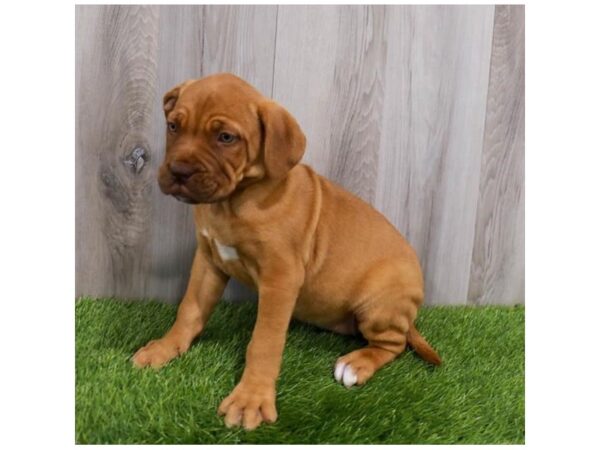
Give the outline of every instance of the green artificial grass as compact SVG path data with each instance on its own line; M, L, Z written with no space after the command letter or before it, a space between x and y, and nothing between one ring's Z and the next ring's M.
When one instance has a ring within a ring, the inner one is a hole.
M410 351L379 371L365 386L348 389L334 382L331 368L338 357L363 345L359 338L342 336L294 322L290 328L277 390L278 421L251 432L226 428L216 413L219 403L234 387L243 370L245 349L250 337L256 313L256 304L219 304L202 336L188 352L159 371L133 368L129 359L138 348L167 331L175 317L176 307L157 303L128 303L111 300L80 299L76 304L76 442L81 443L187 443L374 444L378 443L411 444L459 443L464 444L524 443L524 307L434 307L421 309L417 324L422 333L439 352L444 362L440 368L431 367Z

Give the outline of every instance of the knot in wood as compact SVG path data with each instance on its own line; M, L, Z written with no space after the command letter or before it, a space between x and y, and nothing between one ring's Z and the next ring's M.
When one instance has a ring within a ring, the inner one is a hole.
M141 147L135 147L132 151L123 161L126 166L128 166L133 173L137 174L141 172L145 164L148 160L148 156L146 150Z

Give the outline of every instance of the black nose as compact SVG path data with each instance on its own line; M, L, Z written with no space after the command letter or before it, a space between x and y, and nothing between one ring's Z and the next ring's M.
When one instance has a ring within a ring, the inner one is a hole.
M185 182L189 178L195 173L197 172L196 168L189 164L179 161L174 161L169 164L169 169L176 181L181 182Z

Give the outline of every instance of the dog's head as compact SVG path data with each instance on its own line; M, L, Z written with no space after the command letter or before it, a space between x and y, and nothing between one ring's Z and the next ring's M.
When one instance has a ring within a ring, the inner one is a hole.
M283 107L264 97L251 86L236 76L229 74L218 74L198 80L187 81L175 87L165 94L163 103L167 126L165 159L159 170L159 184L162 192L189 203L209 203L224 200L239 187L264 179L280 179L285 177L289 170L299 162L303 155L305 147L305 137L296 121Z

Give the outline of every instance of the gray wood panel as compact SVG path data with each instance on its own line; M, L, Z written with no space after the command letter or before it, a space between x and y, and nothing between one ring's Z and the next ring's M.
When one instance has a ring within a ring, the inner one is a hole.
M76 6L76 183L77 295L110 296L178 301L185 290L195 244L191 208L160 194L155 175L164 154L164 122L161 101L164 92L181 81L223 71L234 72L286 107L298 119L308 138L305 162L380 209L407 237L418 252L425 270L427 303L511 303L524 301L523 100L523 7L480 6L275 6ZM225 291L228 298L248 298L249 292L233 284Z
M145 276L145 284L144 297L177 302L186 288L196 243L194 231L192 208L174 200L161 193L156 180L156 174L164 156L165 146L165 122L162 104L162 95L170 89L184 80L202 77L203 26L203 8L196 6L160 6L159 11L158 55L157 74L157 89L154 107L150 169L153 175L151 190L152 216L149 237L149 269Z
M337 6L279 6L277 28L276 55L273 86L273 98L280 103L294 115L303 129L307 139L307 147L303 162L309 164L320 173L327 174L330 158L331 120L333 109L330 93L334 78L338 39L339 19L343 7Z
M330 101L332 105L332 114L330 118L330 155L328 168L326 175L369 203L374 202L377 177L377 162L381 128L383 101L383 89L387 48L387 30L385 16L385 8L381 6L346 6L341 9L340 13L333 83L330 90Z
M377 172L377 161L380 133L387 40L385 13L383 6L281 6L278 19L277 56L274 97L297 117L307 136L307 149L305 161L317 170L367 201L374 201Z
M254 6L243 6L205 6L204 48L203 65L203 71L207 74L222 72L231 72L246 80L265 95L270 96L272 92L273 80L273 69L275 54L275 41L277 10L277 6L272 5Z
M384 115L376 205L405 235L419 254L424 269L426 284L426 303L466 303L471 259L485 113L493 21L493 7L484 6L478 7L427 6L423 7L388 7L390 37L388 48Z
M76 291L78 295L109 296L118 295L129 299L142 296L148 269L147 248L152 206L150 193L154 182L154 174L139 162L137 167L133 165L135 149L145 149L147 158L152 127L153 109L157 90L156 73L158 42L158 11L156 7L136 6L132 7L104 6L82 7L77 7L76 89L77 95L76 149L77 267Z
M511 304L524 302L525 265L524 244L525 227L524 218L525 211L524 198L524 120L525 108L524 101L525 79L524 29L525 25L524 6L496 6L493 43L485 129L476 224L468 299L470 303L496 303Z

